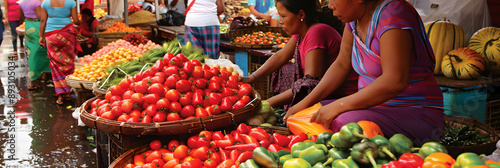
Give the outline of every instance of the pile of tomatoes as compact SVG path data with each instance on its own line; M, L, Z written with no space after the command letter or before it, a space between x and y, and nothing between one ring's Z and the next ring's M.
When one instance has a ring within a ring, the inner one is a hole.
M216 115L226 111L236 110L243 107L251 101L252 87L248 84L238 82L238 76L232 74L225 69L219 70L219 68L201 64L198 60L188 60L184 55L180 54L175 56L171 53L167 53L162 60L159 60L149 69L139 73L133 77L124 79L117 85L111 86L108 90L103 99L96 99L91 104L90 113L105 119L116 120L122 122L138 122L145 123L171 121Z
M197 135L192 136L186 141L172 140L165 144L158 140L151 141L149 145L151 149L143 153L134 156L133 163L126 164L125 168L133 168L139 166L143 168L185 168L229 168L238 167L240 164L253 157L253 150L258 147L261 146L273 152L284 150L290 151L290 146L296 143L308 140L306 134L285 136L277 133L269 134L259 127L253 128L244 124L240 124L237 129L232 131L228 134L224 135L221 131L202 131Z
M255 44L276 44L287 43L290 38L288 37L284 37L280 34L282 33L267 32L257 31L259 32L254 32L251 34L246 34L242 36L234 38L234 42L238 43Z

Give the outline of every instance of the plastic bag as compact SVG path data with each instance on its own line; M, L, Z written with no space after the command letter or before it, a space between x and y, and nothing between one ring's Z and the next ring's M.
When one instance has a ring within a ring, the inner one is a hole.
M231 62L230 60L226 59L205 59L205 64L210 65L214 65L218 64L218 65L227 67L228 66L232 66L234 70L234 71L238 72L238 75L239 73L241 77L243 75L243 71L241 70L239 66Z
M174 10L169 10L165 13L162 13L160 18L157 22L158 25L167 26L177 26L184 25L185 19L185 15L182 13L178 11Z
M316 123L309 122L315 112L316 112L322 107L321 103L317 103L317 104L305 109L298 112L288 118L287 123L289 130L295 135L297 135L301 133L305 133L309 136L316 135L318 135L324 132L328 132L333 133L333 131L324 127L323 125Z

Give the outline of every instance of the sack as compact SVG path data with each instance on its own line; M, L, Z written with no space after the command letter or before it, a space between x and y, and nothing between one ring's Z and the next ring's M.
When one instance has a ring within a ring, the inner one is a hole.
M174 10L169 10L165 13L161 14L161 20L160 18L157 22L158 25L165 26L177 26L184 25L185 19L185 15L178 11Z

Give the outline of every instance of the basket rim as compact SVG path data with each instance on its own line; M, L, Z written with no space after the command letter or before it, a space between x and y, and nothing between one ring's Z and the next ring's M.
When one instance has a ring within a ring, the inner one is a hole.
M77 89L81 88L89 90L92 90L93 85L94 81L83 80L68 78L70 77L66 76L65 80L70 87Z
M132 149L131 149L127 151L121 155L116 159L109 165L109 168L115 168L118 166L125 166L122 164L128 164L128 160L131 159L133 159L134 156L140 153L146 152L146 151L150 150L149 144L136 148Z
M103 95L92 98L84 102L80 108L80 115L85 124L90 127L94 127L99 130L104 132L116 134L131 135L139 135L128 132L122 132L123 129L141 129L145 130L140 134L153 135L175 135L174 133L170 134L169 133L163 134L159 133L157 130L165 126L172 126L176 125L183 126L189 126L193 127L194 125L199 123L201 130L204 130L205 124L202 122L205 121L212 122L211 118L225 115L230 114L231 122L224 126L235 125L234 116L236 114L249 113L253 113L256 106L260 104L261 99L259 93L252 89L253 97L257 99L249 105L240 109L212 116L194 118L175 121L156 122L150 123L139 123L121 122L113 120L109 120L96 116L90 114L86 109L91 103L93 101L98 98L103 96ZM102 125L107 128L115 127L119 127L119 129L112 129L111 131L108 129L104 130L97 125ZM189 132L183 132L186 133L191 133Z
M500 140L500 136L499 133L497 133L495 129L489 125L476 119L472 118L465 117L452 115L446 115L444 116L445 122L452 122L458 124L468 125L468 124L464 122L471 122L475 125L469 125L475 128L476 130L480 130L490 134L490 136L491 142L483 144L471 146L446 146L446 148L468 148L473 147L490 146L491 144L495 144Z

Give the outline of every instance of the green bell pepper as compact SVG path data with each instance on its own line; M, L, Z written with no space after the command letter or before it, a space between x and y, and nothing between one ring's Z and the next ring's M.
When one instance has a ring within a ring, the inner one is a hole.
M328 156L329 158L333 158L334 160L339 159L345 159L349 157L350 155L350 151L348 150L341 150L337 148L332 148L328 150Z
M277 168L278 166L277 155L274 155L273 152L268 151L266 148L262 147L258 147L253 150L253 154L252 158L257 164L267 168Z
M294 158L298 158L301 151L312 146L316 144L316 143L311 141L309 142L300 142L296 143L293 145L292 145L291 149L291 153Z
M333 134L328 144L334 147L344 150L351 148L354 144L354 142L345 140L340 138L340 133L338 132Z
M397 133L398 134L394 134L389 140L389 141L397 155L400 155L404 153L410 153L412 149L413 145L413 142L403 134Z
M485 164L488 166L494 168L500 168L500 165L498 164L492 163L488 163L490 164Z
M388 159L390 158L394 160L398 160L397 159L393 154L394 150L391 144L388 139L382 136L378 135L371 138L369 139L378 146L378 154L379 152L378 158L383 159Z
M429 155L435 152L440 152L447 153L446 147L441 144L437 142L427 142L422 145L423 146L419 149L419 153L423 156L422 158L424 159Z
M239 168L260 168L257 164L253 159L249 159L243 163L239 165Z
M378 149L376 144L372 142L368 141L362 141L364 142L356 143L352 148L351 155L352 159L360 163L365 164L372 164L374 168L376 168L376 164L377 166L375 159L377 158L378 154Z
M286 155L292 154L290 153L292 152L285 150L279 150L277 153L279 157Z
M339 137L342 139L355 143L360 141L363 139L369 139L367 136L363 135L363 130L357 123L353 122L343 125L339 131Z
M478 165L485 165L485 163L477 154L469 152L468 152L460 154L457 158L456 161L452 166L452 168L469 168Z
M284 155L279 158L279 165L283 165L286 161L293 158L291 154L287 154L289 155Z
M328 151L327 147L323 144L316 144L312 146L301 151L299 155L299 158L301 158L307 161L312 165L314 165L319 162L325 162L327 159L327 151Z
M323 164L318 162L319 163L317 163L311 168L330 168L330 166L327 166Z
M305 160L301 158L293 158L288 160L283 164L283 168L311 168L311 165Z
M353 157L349 157L346 159L342 159L334 161L334 167L332 164L332 167L337 168L359 168L359 167L356 163L352 158Z
M319 144L323 144L327 145L327 142L332 138L330 137L334 134L329 132L328 132L324 132L320 134L319 134L317 138L316 139L316 143Z

